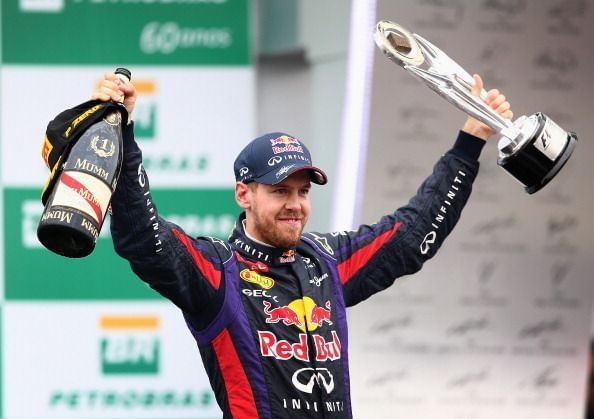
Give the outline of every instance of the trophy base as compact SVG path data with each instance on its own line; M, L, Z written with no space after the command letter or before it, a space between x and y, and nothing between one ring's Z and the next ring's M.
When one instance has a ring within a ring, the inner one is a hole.
M53 207L44 212L36 233L39 240L46 248L59 255L72 258L81 258L89 255L94 249L98 234L98 230L94 222L84 215L72 208L62 207Z
M538 113L522 120L523 124L521 128L522 133L528 134L521 143L508 143L502 148L500 147L500 156L498 163L501 167L523 184L527 193L533 194L549 183L563 167L573 152L577 143L577 137L575 133L565 131L544 114Z

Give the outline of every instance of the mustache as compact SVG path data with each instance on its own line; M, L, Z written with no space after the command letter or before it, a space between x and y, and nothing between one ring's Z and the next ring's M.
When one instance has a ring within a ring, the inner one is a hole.
M278 218L292 218L301 219L303 218L303 214L301 212L289 211L291 212L287 212L279 214Z

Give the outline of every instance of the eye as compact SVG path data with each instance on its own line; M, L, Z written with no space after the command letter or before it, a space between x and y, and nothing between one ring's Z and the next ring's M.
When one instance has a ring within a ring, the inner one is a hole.
M310 188L304 188L300 190L300 194L303 196L307 196L309 194L310 190Z

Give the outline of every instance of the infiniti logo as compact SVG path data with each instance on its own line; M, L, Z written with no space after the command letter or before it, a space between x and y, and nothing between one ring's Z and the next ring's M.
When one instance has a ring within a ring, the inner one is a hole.
M431 245L435 243L437 239L437 231L446 219L449 209L456 198L465 177L466 177L466 173L460 170L455 174L449 189L445 195L442 205L437 209L436 214L431 223L433 230L426 234L422 242L419 247L422 255L426 255L430 251Z
M328 395L334 390L334 381L333 376L327 368L318 368L316 369L307 367L295 371L292 377L292 383L299 391L311 394L313 391L314 383L325 390Z
M280 156L274 156L269 159L268 164L269 166L273 166L282 162L282 157Z
M435 231L432 231L426 235L423 241L420 246L421 253L424 255L428 253L430 249L430 245L435 243L437 235Z
M141 187L144 188L146 184L146 179L144 170L142 165L141 163L138 167L137 172L138 178L138 182Z

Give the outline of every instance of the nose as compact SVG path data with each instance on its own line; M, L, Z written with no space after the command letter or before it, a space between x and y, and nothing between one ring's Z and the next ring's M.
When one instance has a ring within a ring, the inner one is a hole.
M300 210L301 204L300 198L301 200L301 198L297 192L293 192L288 195L285 205L286 209L291 210L297 211Z

